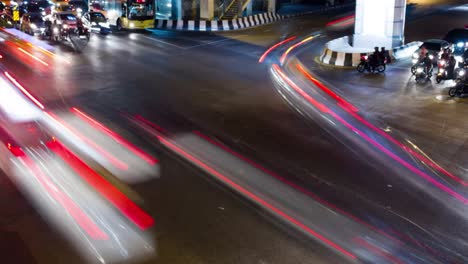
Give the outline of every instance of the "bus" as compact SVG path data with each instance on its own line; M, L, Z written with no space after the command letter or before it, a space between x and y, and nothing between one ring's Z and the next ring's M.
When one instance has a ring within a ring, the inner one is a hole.
M137 29L154 28L155 10L155 0L99 0L90 2L89 10L101 12L108 17L110 24L116 26L117 30L130 29Z

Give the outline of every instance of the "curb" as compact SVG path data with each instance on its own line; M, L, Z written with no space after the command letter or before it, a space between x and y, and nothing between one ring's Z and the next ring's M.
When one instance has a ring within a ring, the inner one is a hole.
M287 17L278 14L269 12L270 13L263 13L231 20L216 20L211 21L199 20L165 20L155 19L155 29L171 30L194 31L225 31L241 29L270 23L282 20ZM147 29L151 31L153 29Z
M345 4L345 5L323 8L307 12L293 14L281 15L277 13L269 12L257 14L240 18L229 20L173 20L155 19L154 29L159 30L197 31L207 32L220 31L228 31L249 28L261 25L268 24L286 19L335 10L348 7L355 4ZM153 31L153 28L145 30Z
M357 66L360 62L360 58L373 52L358 52L354 53L342 52L334 51L328 47L329 41L323 50L319 60L322 64L338 67L353 67ZM390 56L394 59L399 59L411 56L411 55L423 42L415 41L402 46L396 47L388 51ZM331 41L340 40L345 40L350 37L346 36L341 38L333 40Z

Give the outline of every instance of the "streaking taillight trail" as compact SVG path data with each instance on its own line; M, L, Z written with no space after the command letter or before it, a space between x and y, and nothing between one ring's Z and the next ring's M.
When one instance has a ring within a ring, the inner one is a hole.
M301 88L286 75L277 64L273 64L273 68L279 75L296 93L300 95L323 114L327 114L353 132L358 135L380 151L412 172L439 189L444 192L455 198L466 206L468 204L468 200L462 195L443 184L426 173L403 159L391 151L359 129L348 122L331 109L324 104L318 101L312 97Z
M140 229L145 230L154 225L154 219L114 186L97 173L62 144L58 141L54 140L45 144L57 155L62 159L80 176L91 186L112 204L124 215L132 222L140 228Z

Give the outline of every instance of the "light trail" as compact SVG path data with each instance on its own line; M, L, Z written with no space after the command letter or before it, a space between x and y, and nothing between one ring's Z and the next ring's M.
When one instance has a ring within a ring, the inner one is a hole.
M438 181L404 160L383 146L363 132L350 124L337 114L329 108L323 104L314 99L287 77L277 64L273 64L273 68L290 87L292 88L305 99L323 113L328 114L332 116L350 130L357 134L382 152L409 170L433 185L442 191L450 195L455 198L461 202L465 205L468 204L468 200L462 195L449 188Z
M42 103L41 103L33 96L14 78L7 72L5 70L4 74L17 88L21 90L23 94L24 94L32 101L41 109L43 110L45 108Z
M48 64L39 58L26 51L20 47L18 47L18 51L19 50L23 53L29 56L35 60L46 66L50 66Z
M191 162L233 189L269 210L284 220L308 234L316 238L332 248L343 254L345 256L354 260L358 258L355 255L335 243L316 231L310 228L295 218L279 209L235 182L228 176L221 173L204 162L194 156L175 143L163 136L158 132L153 132L152 135L158 139L160 143ZM144 123L147 127L153 127L147 123ZM159 127L156 124L155 127ZM154 128L150 129L154 131Z
M92 239L97 240L107 240L109 239L108 235L97 226L92 220L65 192L61 191L59 187L54 184L42 171L39 167L30 157L23 153L19 158L26 166L31 173L37 180L39 183L53 199L63 207L66 211L75 221Z
M270 53L275 49L280 46L297 38L295 37L297 36L293 36L291 37L286 39L274 45L265 51L263 54L260 58L258 62L259 63L263 63L263 62L268 55Z
M50 112L44 112L46 116L50 117L50 118L62 127L66 129L79 138L88 144L102 155L108 160L117 168L118 168L122 170L128 170L129 166L124 162L114 156L105 150L100 146L96 143L80 133L67 124L57 116L54 114Z
M90 125L104 133L136 155L151 165L154 165L159 162L157 159L152 157L136 146L121 136L97 121L78 109L74 107L69 110L81 119L86 122Z
M422 162L427 164L433 168L444 174L464 186L468 186L468 182L456 176L445 169L433 161L426 157L415 151L411 148L403 144L397 140L381 129L375 126L358 114L357 115L358 109L351 104L340 97L330 89L324 85L304 69L301 64L296 64L297 69L308 79L319 88L325 92L334 99L338 101L338 105L353 116L353 117L366 126L370 128L405 151L409 153L418 159Z
M154 219L144 211L114 186L97 173L62 144L57 140L46 143L49 148L63 160L79 175L91 186L96 190L132 222L141 229L145 230L154 225Z
M296 48L312 40L320 35L319 33L318 35L310 36L299 42L293 45L286 50L281 57L280 60L281 65L283 65L289 53Z

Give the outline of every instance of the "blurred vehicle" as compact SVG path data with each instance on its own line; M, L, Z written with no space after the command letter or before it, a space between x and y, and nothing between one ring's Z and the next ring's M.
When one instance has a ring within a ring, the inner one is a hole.
M99 12L103 14L104 16L108 17L108 13L106 9L97 1L93 1L95 2L90 2L88 10L94 12Z
M72 0L67 3L72 7L72 11L77 17L81 18L84 13L88 12L88 6L86 3L86 2L78 0Z
M111 33L110 26L110 25L107 20L107 19L102 13L98 12L88 12L83 15L82 19L81 19L83 24L89 31L99 33L105 35Z
M155 11L155 1L139 0L112 0L108 1L93 2L95 3L99 3L102 8L108 11L108 15L104 15L109 18L109 22L117 27L117 30L130 29L139 29L152 28L154 27Z
M24 14L21 19L20 24L20 30L27 33L31 35L33 35L36 33L40 33L44 32L45 28L44 21L42 15L38 14Z
M53 9L52 14L57 13L65 13L63 12L73 13L75 15L73 12L73 7L68 4L68 2L62 2L60 3L56 3L55 7Z
M59 230L85 258L87 263L118 263L141 260L155 253L155 242L151 236L151 229L155 221L141 206L141 200L111 174L88 159L86 154L70 147L61 141L74 140L63 134L62 129L53 129L47 115L33 103L31 98L15 88L23 88L9 73L5 72L0 78L0 160L0 168L29 200L51 227Z
M438 39L431 39L424 41L422 45L413 53L413 64L416 64L421 57L425 56L425 53L429 53L433 62L433 65L436 65L443 50L450 48L450 43L444 40ZM412 67L412 71L413 73L413 69Z
M454 29L448 32L446 36L445 35L444 40L453 44L454 45L453 49L453 53L456 57L457 61L461 62L461 57L466 49L468 48L468 29L460 28L458 29Z
M39 0L41 1L34 2L40 7L40 11L41 15L45 16L50 15L54 6L54 4L52 2L44 0Z

